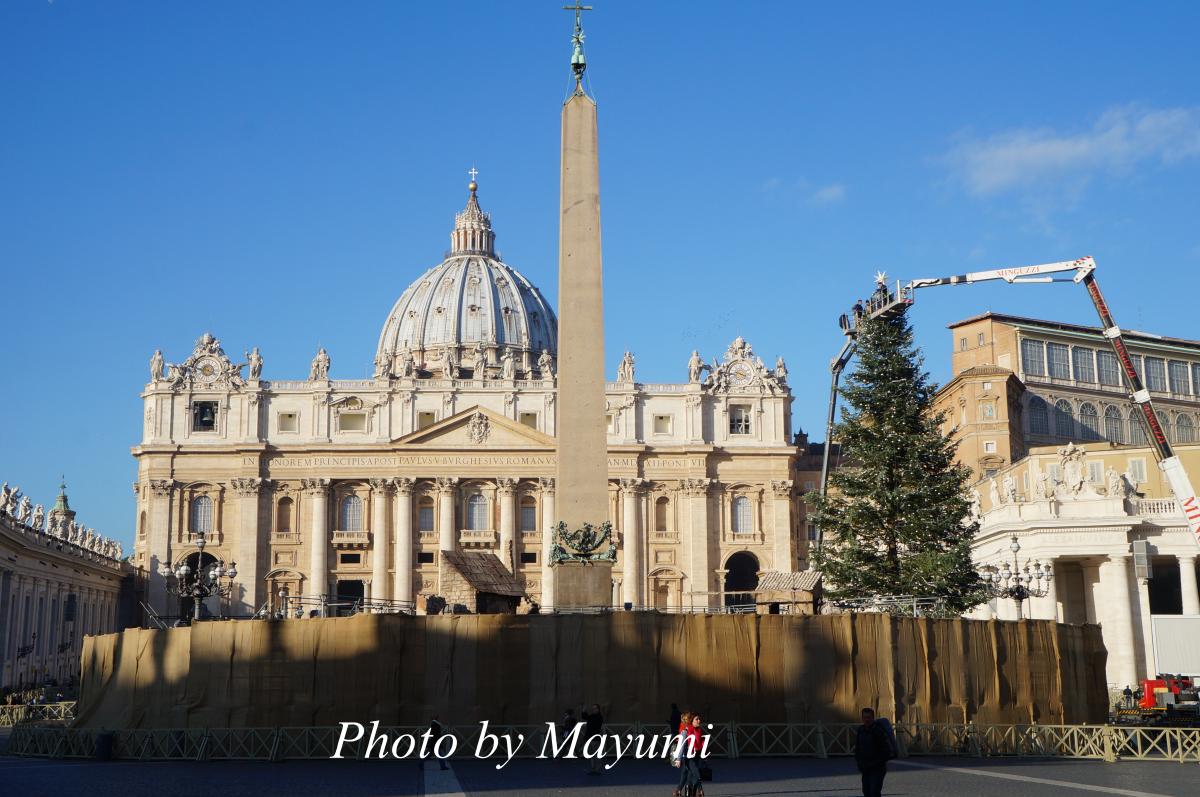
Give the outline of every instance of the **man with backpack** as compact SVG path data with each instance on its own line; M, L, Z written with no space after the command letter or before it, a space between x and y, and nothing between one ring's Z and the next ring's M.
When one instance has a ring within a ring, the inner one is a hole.
M874 709L867 707L861 711L862 724L857 730L855 752L856 763L862 777L863 797L881 797L886 770L887 761L896 757L898 751L890 725L886 720L876 720Z

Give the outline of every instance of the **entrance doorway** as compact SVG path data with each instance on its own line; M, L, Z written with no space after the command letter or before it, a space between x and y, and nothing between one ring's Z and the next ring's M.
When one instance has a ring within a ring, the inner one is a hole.
M353 615L355 606L365 598L365 586L363 580L337 580L336 585L336 592L330 614L337 617Z
M726 571L724 581L724 603L726 607L753 607L755 602L752 592L758 585L759 562L755 556L749 552L741 551L730 556L726 563Z

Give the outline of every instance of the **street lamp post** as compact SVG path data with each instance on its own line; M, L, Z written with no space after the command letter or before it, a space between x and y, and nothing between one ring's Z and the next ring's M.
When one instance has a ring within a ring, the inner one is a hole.
M235 579L238 573L235 562L231 562L227 569L222 560L217 560L216 564L205 572L202 568L203 556L206 540L203 535L199 535L195 543L197 550L197 568L195 572L184 561L173 571L164 565L160 573L167 581L167 591L182 598L189 597L193 599L193 621L199 621L202 601L206 598L214 596L227 597L231 595Z
M987 594L992 597L1012 599L1015 603L1018 620L1023 619L1023 603L1027 598L1043 597L1049 593L1053 577L1053 567L1049 564L1044 565L1026 560L1024 567L1019 567L1018 556L1021 547L1017 537L1013 534L1009 548L1012 553L1012 567L1006 561L998 568L992 566L986 567L980 572Z

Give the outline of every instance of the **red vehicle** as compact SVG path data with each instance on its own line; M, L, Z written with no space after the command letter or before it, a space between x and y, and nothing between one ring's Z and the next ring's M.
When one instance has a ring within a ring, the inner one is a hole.
M1142 695L1138 705L1141 709L1161 709L1169 705L1185 702L1196 702L1197 698L1195 685L1192 678L1167 674L1160 674L1154 679L1147 679L1142 682ZM1162 695L1171 694L1173 698L1158 698Z

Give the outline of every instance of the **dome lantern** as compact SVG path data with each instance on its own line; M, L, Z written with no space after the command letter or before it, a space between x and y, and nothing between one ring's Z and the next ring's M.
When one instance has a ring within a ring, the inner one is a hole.
M465 209L456 215L454 229L451 234L451 256L475 254L495 258L494 243L495 236L491 226L490 214L481 210L477 198L477 184L473 178L468 187L470 192L469 198Z

